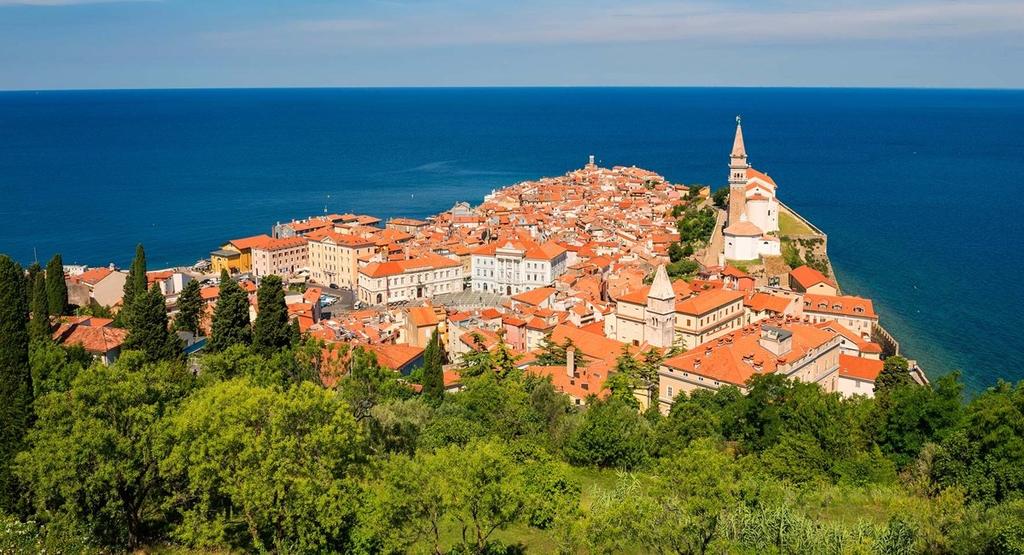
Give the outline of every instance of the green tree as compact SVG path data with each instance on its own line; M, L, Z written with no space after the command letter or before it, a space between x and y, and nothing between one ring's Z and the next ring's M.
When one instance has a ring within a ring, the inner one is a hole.
M135 547L156 536L164 521L163 506L167 497L158 468L160 457L155 447L163 414L187 394L191 386L191 374L179 363L145 364L142 353L125 353L111 366L96 364L78 373L68 391L47 393L36 402L38 421L27 437L28 449L18 455L16 467L19 477L29 485L37 515L45 519L68 520L81 524L106 545Z
M357 505L352 475L365 454L365 440L346 403L329 391L307 382L293 386L286 390L255 386L245 378L214 384L195 393L168 421L165 444L169 451L159 468L176 485L176 508L181 512L181 524L175 528L174 538L196 547L241 549L247 551L300 552L345 552Z
M62 258L60 254L55 254L50 260L47 265L45 275L45 285L48 302L48 310L50 315L58 317L64 314L68 305L68 292L65 280Z
M203 308L203 302L201 296L200 285L198 280L193 279L188 282L183 289L177 300L177 304L178 312L174 322L174 326L176 330L191 332L196 335L200 335L200 321Z
M220 278L220 289L211 324L211 337L207 348L212 352L221 351L235 344L250 345L252 332L250 324L248 295L239 284L230 278L226 270L222 270Z
M723 186L714 191L712 198L714 205L719 208L725 208L728 204L728 199L730 190L728 186Z
M683 248L679 242L672 242L668 249L668 254L671 262L677 262L685 257Z
M581 420L567 442L565 449L569 461L576 464L623 468L634 468L646 462L650 438L650 427L647 421L637 412L636 408L620 399L613 397L606 400L592 399L581 416Z
M23 271L17 263L5 255L0 255L0 424L0 497L0 509L14 510L16 500L16 484L11 474L10 468L15 455L22 448L24 436L31 422L32 414L33 391L29 362L28 306Z
M124 285L121 309L118 313L116 323L123 327L131 327L134 314L134 302L136 298L145 295L148 289L146 255L142 244L137 244L136 251Z
M549 366L565 365L567 355L565 347L555 342L551 333L549 331L542 339L538 348L539 352L536 358L536 364L540 365Z
M289 347L292 343L292 331L289 325L287 308L284 291L280 277L275 275L268 275L263 278L257 292L257 302L258 312L256 320L253 326L253 349L258 353L266 355Z
M912 386L898 387L876 398L875 413L875 440L886 455L902 468L917 458L923 447L930 442L941 442L957 427L963 414L962 399L962 385L959 381L959 374L955 372L941 378L931 386Z
M33 292L36 276L41 274L45 275L42 268L38 262L33 262L27 269L25 272L25 283L24 288L26 293L28 306L32 306L34 292Z
M165 299L158 285L154 284L150 290L137 295L133 303L133 313L124 344L124 348L128 350L137 350L144 353L147 361L152 362L163 360L175 360L183 357L181 340L169 330Z
M69 390L74 379L80 372L92 364L92 358L81 345L61 346L52 341L36 341L31 344L29 358L35 399L52 392L63 392Z
M440 337L436 329L432 333L432 334L424 353L423 374L423 395L429 400L434 403L438 403L443 400L444 394L443 371L443 363L444 351L440 341Z
M906 358L898 356L892 356L885 359L882 370L876 378L875 382L874 389L876 395L883 395L888 393L898 387L912 385L916 385L909 373L909 364Z
M373 352L360 347L350 350L348 371L338 384L340 395L349 405L357 421L362 421L370 416L372 409L379 404L394 399L409 398L413 391L404 383L399 381L397 373L380 366Z
M483 338L479 333L472 334L473 344L473 348L465 352L460 355L459 370L461 376L466 377L474 377L493 372L495 368L494 359L491 353L485 346Z
M31 302L31 320L29 323L29 332L32 340L49 340L51 327L50 322L49 302L47 294L47 283L42 273L36 275Z

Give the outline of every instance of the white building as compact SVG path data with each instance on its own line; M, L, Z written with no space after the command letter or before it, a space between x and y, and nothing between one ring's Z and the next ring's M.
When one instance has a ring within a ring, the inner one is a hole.
M349 234L343 234L328 230L319 230L306 236L308 243L308 264L313 281L319 284L353 288L358 286L358 258L371 256L376 248L373 241Z
M439 294L462 291L463 270L460 262L434 253L429 253L418 258L406 260L370 263L358 269L358 299L365 303L378 305L404 301L413 301L429 298Z
M566 272L568 264L568 254L566 249L552 241L541 244L526 240L500 240L480 247L471 253L472 290L494 292L504 295L515 295L525 291L552 285L557 278Z
M728 221L723 233L725 241L725 258L729 260L752 260L764 256L777 256L781 254L781 243L777 235L779 228L779 203L776 197L776 184L769 176L752 168L748 162L739 118L737 118L737 125L733 148L730 157L730 166L729 184L730 188Z

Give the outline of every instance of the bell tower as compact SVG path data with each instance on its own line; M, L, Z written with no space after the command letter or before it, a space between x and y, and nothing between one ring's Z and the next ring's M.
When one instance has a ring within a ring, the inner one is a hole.
M737 116L734 142L730 156L729 173L729 185L730 189L729 200L729 214L728 221L730 225L738 222L745 208L745 190L747 183L749 166L743 138L740 116Z
M656 347L667 348L672 346L675 332L675 293L663 264L657 268L654 279L648 293L645 317L645 330L644 339L651 345Z

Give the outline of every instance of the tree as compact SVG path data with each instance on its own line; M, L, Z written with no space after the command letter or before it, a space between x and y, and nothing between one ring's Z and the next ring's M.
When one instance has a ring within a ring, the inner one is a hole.
M679 242L672 242L668 249L668 254L671 262L677 262L685 257L683 248Z
M46 280L42 273L36 275L35 282L32 289L31 310L31 320L29 323L29 332L32 340L48 340L50 337L50 321L49 302L47 292L47 285Z
M68 292L65 280L62 258L60 254L55 254L50 260L47 265L45 275L45 285L48 302L48 310L50 315L58 317L64 314L67 308L68 302Z
M725 208L728 204L728 200L730 189L728 186L723 186L714 191L712 198L714 205L719 208Z
M443 369L443 359L444 353L437 330L435 329L432 334L424 353L423 378L423 395L429 400L434 403L438 403L443 400L444 394Z
M898 387L908 385L916 385L909 373L909 364L906 358L898 356L890 356L885 359L882 370L876 378L875 382L874 389L876 395L883 395Z
M243 378L211 385L195 393L167 421L167 434L162 445L169 450L159 469L175 484L175 503L182 520L173 533L175 538L198 548L231 548L245 551L300 552L345 552L357 504L353 473L365 455L365 438L344 401L328 390L307 382L282 390L275 387L260 387Z
M27 298L27 303L31 310L33 299L33 290L36 276L43 273L43 269L38 262L33 262L27 269L25 272L25 283L24 288Z
M142 353L125 353L111 366L96 364L78 373L68 391L47 393L36 402L38 421L27 437L28 449L18 455L16 467L18 475L30 488L34 509L42 518L76 522L86 527L93 536L109 546L136 547L153 538L164 521L163 507L167 499L158 467L160 456L155 448L162 416L189 392L192 375L180 363L145 364Z
M567 354L565 346L557 344L553 339L552 333L548 332L542 339L538 348L539 352L536 358L536 364L546 366L552 366L565 365Z
M16 500L16 485L11 473L11 463L23 444L23 438L31 422L32 414L33 393L29 362L29 335L26 324L28 319L28 306L23 272L20 266L6 255L0 255L0 509L14 510Z
M247 293L241 288L239 284L230 278L226 270L222 270L220 280L220 290L211 325L211 336L208 348L211 352L221 351L235 344L249 345L251 341L251 330L249 316L249 303Z
M36 341L31 344L29 357L35 398L39 398L51 392L63 392L69 390L74 379L79 373L93 363L92 356L79 344L63 347L52 341Z
M133 303L133 313L124 344L124 348L128 350L137 350L143 352L148 362L179 359L183 356L181 340L172 332L168 328L168 322L165 299L158 285L154 284L150 290L137 295Z
M142 244L137 244L135 255L123 288L122 306L117 318L117 323L124 327L130 327L133 316L134 301L137 296L141 296L146 293L148 280L147 275L146 255Z
M570 462L577 464L633 469L646 461L650 434L650 427L647 421L637 412L636 408L618 398L613 397L606 400L592 399L587 408L581 415L581 420L566 444L566 454Z
M288 316L288 310L281 278L275 275L268 275L263 278L257 292L258 315L253 326L253 349L258 353L266 355L289 347L292 343L292 330L289 325Z
M483 337L478 333L474 332L472 336L473 342L473 347L460 355L459 371L461 376L466 377L477 377L494 371L494 360L492 354L487 349L484 343Z
M186 284L178 298L177 303L178 313L174 322L175 330L191 332L196 335L200 335L200 320L203 307L203 303L201 297L200 285L198 280L193 279Z

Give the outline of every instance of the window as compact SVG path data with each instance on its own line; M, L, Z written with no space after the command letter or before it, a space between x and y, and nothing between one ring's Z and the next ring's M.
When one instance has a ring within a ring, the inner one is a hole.
M674 397L673 396L673 387L671 386L667 386L667 393L670 398Z

